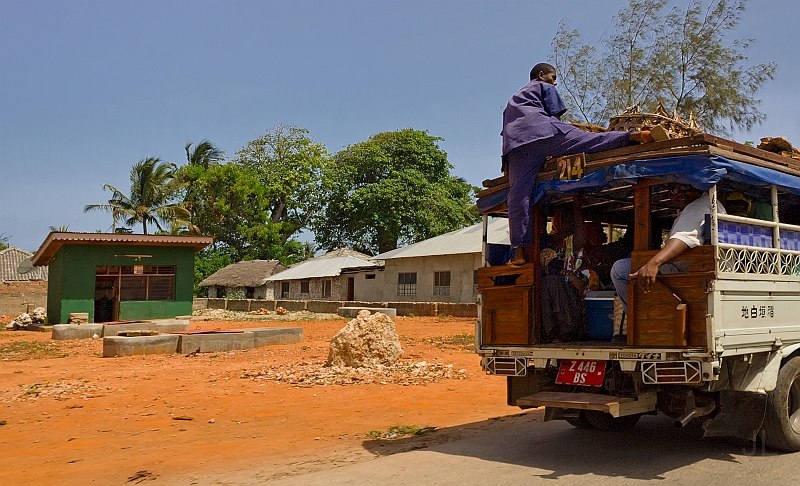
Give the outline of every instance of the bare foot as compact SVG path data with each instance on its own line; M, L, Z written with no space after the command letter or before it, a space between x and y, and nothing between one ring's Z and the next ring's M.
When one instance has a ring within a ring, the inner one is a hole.
M650 131L648 130L644 130L636 132L630 132L630 141L642 143L650 143L654 141Z
M526 261L525 262L524 250L521 248L515 248L514 256L511 260L507 262L507 265L512 266L520 266L525 265Z

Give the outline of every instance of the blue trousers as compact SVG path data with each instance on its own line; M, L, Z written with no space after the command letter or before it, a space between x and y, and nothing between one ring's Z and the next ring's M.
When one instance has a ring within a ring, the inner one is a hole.
M507 199L511 248L532 247L531 208L531 195L540 169L546 157L582 153L590 153L613 149L629 145L629 133L617 131L601 133L589 133L576 128L563 133L559 133L550 138L532 142L513 149L506 157L510 188Z

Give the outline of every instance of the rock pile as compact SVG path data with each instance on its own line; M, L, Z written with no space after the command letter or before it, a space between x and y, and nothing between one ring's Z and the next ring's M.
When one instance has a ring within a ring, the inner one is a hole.
M32 314L24 313L18 316L4 327L7 330L26 330L30 324L45 324L46 312L43 307L37 307L32 312Z
M303 362L294 364L275 366L265 366L259 369L246 371L239 377L256 381L265 380L286 383L299 388L306 388L318 386L373 384L395 384L403 386L423 385L444 380L465 380L471 378L466 369L454 369L453 364L419 362L415 363L409 360L403 360L390 366L379 365L372 367L355 368L351 367L326 366L321 362Z
M33 323L32 317L27 313L23 313L6 325L6 330L25 330L29 325Z
M73 324L88 324L89 318L89 313L69 313L68 323Z
M391 365L397 362L403 354L403 351L392 320L384 314L377 312L373 314L366 310L362 310L358 313L357 317L346 324L331 340L329 354L326 366L341 367L368 368Z

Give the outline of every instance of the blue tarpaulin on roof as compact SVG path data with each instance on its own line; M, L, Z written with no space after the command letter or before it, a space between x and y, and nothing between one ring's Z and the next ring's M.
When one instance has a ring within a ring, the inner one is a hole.
M652 177L672 182L690 185L698 189L706 190L720 182L723 178L759 187L775 185L784 190L800 196L800 177L795 176L771 169L731 160L717 155L690 155L643 160L638 160L600 168L580 179L569 181L563 181L555 179L539 181L534 188L531 204L535 204L544 198L546 194L556 192L562 194L637 183L640 178ZM505 201L508 190L504 190L479 198L477 204L479 211L484 211Z

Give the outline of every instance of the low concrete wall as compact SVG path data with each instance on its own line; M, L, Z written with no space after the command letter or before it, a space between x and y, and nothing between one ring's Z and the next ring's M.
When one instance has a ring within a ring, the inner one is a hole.
M477 304L471 303L437 303L437 307L438 315L442 315L458 317L468 317L477 318L478 307Z
M53 326L51 338L55 340L89 339L96 335L102 337L104 324L58 324Z
M207 308L212 309L225 309L227 305L227 299L216 299L208 298L210 299L206 299L207 303Z
M276 307L276 300L262 300L254 299L250 300L249 309L251 311L258 310L262 308L267 310L274 311Z
M320 313L337 313L338 307L354 307L374 309L381 308L395 308L398 316L408 316L412 314L416 316L433 316L442 315L477 318L477 304L471 303L417 302L370 302L348 301L312 300L304 301L288 300L220 299L210 299L194 299L193 309L201 308L222 309L249 311L257 310L263 308L273 311L278 305L292 312L304 310Z
M103 357L127 356L136 355L163 354L173 354L177 352L179 342L181 335L165 334L163 335L127 337L128 336L112 336L103 338Z
M380 312L386 315L390 318L394 318L398 315L396 309L392 308L356 307L339 307L337 310L338 315L344 317L355 318L361 310L366 310L372 313Z
M397 315L404 316L408 316L412 315L417 316L434 316L438 315L436 303L406 302L390 302L388 306L396 309Z
M276 303L276 307L282 307L288 311L293 312L301 311L306 310L306 305L307 301L283 300L278 300Z
M298 343L303 341L303 329L300 327L273 327L269 328L247 328L246 332L252 333L254 337L253 347L258 347L281 344L289 344Z
M108 324L104 325L102 337L116 336L120 333L128 331L153 330L163 334L178 331L184 331L189 329L189 320L161 320L157 321L147 321L130 323L116 324Z
M194 298L193 301L192 310L198 310L208 308L208 298Z
M239 311L246 312L250 310L250 301L243 299L227 299L226 309L233 311Z
M218 352L235 350L252 349L254 346L254 334L251 332L244 332L240 333L221 333L180 335L178 347L178 352L185 354L196 352Z
M329 313L336 314L339 307L345 306L343 301L307 301L306 306L306 310L311 312L318 313Z

